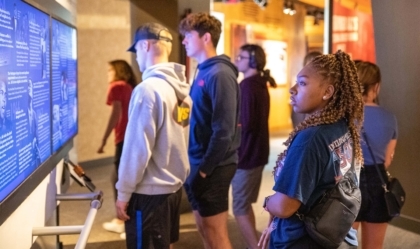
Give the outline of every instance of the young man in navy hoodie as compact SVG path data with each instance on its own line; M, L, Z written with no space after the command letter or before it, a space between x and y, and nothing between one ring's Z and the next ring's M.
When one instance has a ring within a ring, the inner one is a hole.
M240 91L237 82L238 71L226 55L216 55L216 48L221 32L221 22L207 13L196 13L189 15L181 21L179 27L180 31L185 37L183 41L187 55L197 60L198 64L198 73L192 85L190 95L193 100L189 146L188 150L191 169L191 173L184 185L190 202L192 206L197 225L206 249L211 248L219 248L228 249L232 248L228 235L227 225L228 209L228 193L230 184L236 170L238 158L237 152L240 142L239 117Z

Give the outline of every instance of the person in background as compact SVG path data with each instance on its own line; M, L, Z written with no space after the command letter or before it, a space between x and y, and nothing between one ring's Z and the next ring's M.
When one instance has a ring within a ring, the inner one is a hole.
M236 64L238 71L243 73L244 77L240 84L241 96L240 122L242 127L241 142L238 152L239 157L237 170L232 180L233 212L239 228L246 243L249 249L255 249L259 248L255 217L252 206L257 200L264 167L268 162L269 152L269 131L268 122L270 106L270 98L268 90L267 81L272 87L276 87L276 82L269 74L269 70L264 70L266 63L266 56L264 50L259 45L247 44L240 47L240 51L239 55L236 59Z
M17 8L16 3L14 3L13 6L13 17L14 29L15 39L15 43L16 45L16 41L18 38L18 26L19 12Z
M67 103L68 99L68 92L67 77L67 73L66 71L62 71L61 74L60 82L61 90L61 100L62 104L69 104Z
M115 169L111 176L111 180L114 191L114 197L116 201L117 195L115 185L119 177L117 177L124 140L124 137L128 120L128 108L132 92L137 83L135 76L131 67L125 60L113 60L108 63L108 84L109 82L106 104L111 106L111 112L106 129L97 153L104 153L104 148L111 133L114 129L115 137L115 155L114 159ZM120 234L124 232L124 222L116 218L115 217L112 221L103 223L103 228L108 231L115 232Z
M7 96L6 82L0 80L0 131L6 131L10 129L11 127L11 122L10 120L6 118Z
M157 23L146 23L139 27L136 32L134 42L128 51L136 53L136 57L143 80L141 84L135 88L130 102L128 122L119 172L119 178L116 185L118 193L116 204L118 217L125 222L127 248L160 249L172 248L171 244L175 243L179 238L180 207L182 194L182 187L189 173L188 146L190 111L192 104L189 94L190 86L186 81L185 72L185 66L167 61L172 49L172 36L167 28Z
M318 56L314 59L299 72L296 83L290 90L292 106L297 113L304 113L308 115L304 122L292 131L285 143L287 149L279 155L274 172L275 184L273 188L275 193L265 199L265 209L273 218L271 224L263 231L259 243L264 249L269 240L269 248L323 248L312 239L307 232L303 221L299 219L297 212L305 215L320 197L328 190L334 187L337 182L351 167L353 156L355 171L358 178L363 157L360 142L360 130L363 120L363 104L361 86L358 80L355 66L348 54L338 51L338 53ZM356 230L351 229L345 240L339 248L357 248Z
M305 57L304 56L303 66L305 66L310 63L313 59L320 55L322 55L322 53L318 51L312 51L308 53L307 53Z
M227 223L229 198L228 198L229 188L237 167L238 159L237 150L240 144L239 112L240 108L240 92L237 80L238 73L236 67L230 62L230 58L225 55L216 55L216 48L220 37L222 26L220 21L207 13L192 13L182 20L179 26L180 33L184 36L183 42L188 56L195 59L198 63L198 73L192 85L190 94L194 103L191 116L191 125L189 147L189 158L191 169L191 173L184 186L193 210L199 233L202 237L205 248L215 248L228 249L232 248L228 235Z
M381 77L380 70L378 66L370 62L361 61L356 63L358 76L363 87L364 113L364 119L363 128L367 137L368 142L374 155L371 154L365 141L362 142L362 147L364 159L364 166L362 169L360 177L360 188L362 196L362 203L360 212L353 227L358 230L361 223L362 240L362 248L367 249L382 249L388 224L391 218L388 214L386 203L384 197L384 190L373 159L373 156L381 172L383 179L388 179L386 171L390 165L393 158L397 142L397 121L395 116L384 108L379 106L377 101L380 89Z
M292 120L293 128L297 127L297 125L301 123L305 118L306 114L298 113L295 112L293 108L292 108L291 112L292 112L291 118ZM307 53L305 57L304 58L303 66L305 66L310 62L316 57L320 55L322 55L322 53L318 51L312 51L308 53Z
M63 137L61 125L60 112L60 108L58 104L54 104L52 110L53 120L52 125L53 123L53 127L52 127L54 142L55 140L58 145L62 145L61 144L63 140Z
M39 36L40 40L41 60L41 76L43 79L47 77L47 67L46 63L47 57L46 48L46 44L48 36L47 29L47 22L45 18L42 22L42 25L40 25Z
M3 128L5 125L6 117L6 113L7 95L6 86L5 82L0 80L0 128Z
M34 85L32 80L28 78L28 108L27 112L28 120L28 133L30 134L31 138L37 139L38 137L38 123L37 114L34 108Z
M28 82L28 107L27 111L28 123L28 137L31 142L32 146L32 150L31 151L32 155L31 166L34 167L38 167L41 163L41 155L39 147L38 126L38 116L34 108L34 84L33 82L29 77Z

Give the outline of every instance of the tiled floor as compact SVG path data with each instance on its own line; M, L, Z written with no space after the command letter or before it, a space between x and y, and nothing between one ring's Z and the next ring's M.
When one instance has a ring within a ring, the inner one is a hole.
M89 239L90 244L86 248L94 249L99 248L103 249L108 248L125 248L118 234L113 233L103 230L101 225L103 222L111 220L114 216L114 203L112 195L112 187L109 180L109 175L113 165L105 165L85 169L86 174L91 177L96 187L104 192L104 202L96 217L95 223L92 229ZM271 171L277 156L284 148L282 144L284 137L273 137L270 141L270 146L271 150L269 164L267 165L263 174L263 179L258 202L254 206L255 213L257 221L257 227L259 231L263 230L268 222L268 216L261 206L264 197L272 193L273 180ZM420 235L392 226L388 227L384 249L404 248L411 249L420 248ZM187 212L181 215L181 228L180 241L175 245L175 249L198 249L203 248L191 212ZM78 225L83 223L89 208L89 202L67 202L60 205L60 223L64 225ZM242 249L246 247L237 229L236 223L230 209L229 228L230 237L234 248ZM79 235L66 235L59 238L66 245L74 245L77 241ZM73 184L68 192L74 193L87 192L86 188L79 187L77 184ZM70 246L65 248L72 248Z

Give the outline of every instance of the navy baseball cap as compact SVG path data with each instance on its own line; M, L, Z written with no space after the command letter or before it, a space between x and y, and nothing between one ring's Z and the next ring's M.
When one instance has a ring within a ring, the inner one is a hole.
M165 30L169 33L168 29L162 25L158 23L153 23L149 22L151 23L146 23L137 28L135 35L134 41L133 43L127 51L131 52L136 53L135 45L136 45L138 41L148 39L160 40L164 40L170 42L172 41L172 39L168 37L163 36L162 37L160 33Z

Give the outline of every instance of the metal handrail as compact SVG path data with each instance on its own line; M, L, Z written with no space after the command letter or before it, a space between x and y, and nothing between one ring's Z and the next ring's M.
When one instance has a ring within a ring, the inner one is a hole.
M86 219L84 225L70 226L59 226L37 227L32 228L32 235L35 236L60 235L75 234L80 234L79 238L75 247L75 249L85 249L89 235L98 210L101 208L103 200L103 193L104 192L100 191L95 193L79 194L64 194L56 195L56 200L66 201L73 200L91 200L91 207L88 214Z
M103 192L102 191L98 191L98 192L89 193L81 194L57 194L56 196L56 200L63 201L83 200L96 200L98 195L103 196Z
M93 200L91 203L91 207L89 212L82 230L76 245L74 249L84 249L86 246L87 241L90 234L91 229L93 225L94 220L98 210L101 206L102 202L101 201L103 200Z
M58 235L79 234L80 234L83 228L83 225L78 225L76 226L58 226L38 227L34 227L32 230L32 235L35 236L39 236Z

